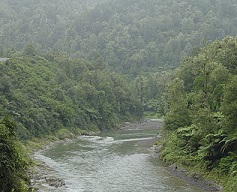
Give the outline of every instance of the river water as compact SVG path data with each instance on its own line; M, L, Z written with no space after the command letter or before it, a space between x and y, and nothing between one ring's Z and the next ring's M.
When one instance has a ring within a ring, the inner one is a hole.
M147 128L145 129L137 129L116 131L104 133L98 136L82 136L77 139L58 144L51 148L37 153L35 157L45 162L45 163L56 171L59 177L65 180L66 187L56 188L50 187L45 191L60 192L198 192L199 190L191 186L169 174L163 166L159 162L156 154L153 148L154 138L157 134L158 130L153 128Z

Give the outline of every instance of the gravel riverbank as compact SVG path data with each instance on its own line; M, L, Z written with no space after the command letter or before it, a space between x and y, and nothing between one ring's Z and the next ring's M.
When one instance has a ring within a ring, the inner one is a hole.
M38 164L33 167L31 171L31 181L32 187L36 190L34 191L42 192L46 192L50 189L57 191L56 189L61 188L65 188L66 186L65 181L59 177L59 176L56 171L55 171L43 162L38 159L34 159L36 160Z
M60 177L56 171L49 166L43 161L41 160L40 155L40 151L54 146L54 145L64 141L56 141L51 143L48 146L42 147L42 149L38 151L35 152L32 156L33 162L34 160L34 165L29 172L31 179L31 184L35 191L40 192L48 192L49 190L52 191L58 192L60 188L60 191L63 191L64 188L66 188L66 184L64 180L61 178Z
M195 173L190 173L183 169L178 167L172 166L174 167L167 167L167 170L173 175L183 180L187 183L191 185L196 187L204 192L221 192L222 190L222 188L220 186L216 185L215 184L204 179L199 175Z

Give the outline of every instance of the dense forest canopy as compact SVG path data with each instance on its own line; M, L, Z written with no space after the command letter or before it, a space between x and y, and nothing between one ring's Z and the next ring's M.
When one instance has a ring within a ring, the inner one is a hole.
M94 64L78 59L71 60L66 55L49 52L41 56L36 53L32 46L27 46L22 53L16 53L10 58L6 62L0 63L0 72L1 82L0 89L1 93L0 98L0 116L4 116L4 114L10 114L18 123L18 128L17 132L22 140L35 136L42 136L46 134L54 133L61 128L68 128L75 131L80 128L83 129L107 129L114 128L120 121L126 121L141 117L142 113L142 106L140 100L135 97L127 81L123 76L110 72L104 63L98 57Z
M235 10L237 3L233 0L223 1L203 0L199 1L191 0L172 0L166 1L158 0L154 1L136 0L127 1L123 0L97 0L75 1L63 0L53 1L45 0L31 1L1 0L0 5L1 22L0 33L0 56L11 58L5 62L0 62L1 72L1 107L2 114L9 113L19 121L20 132L23 138L28 137L32 134L40 134L50 132L59 127L81 127L92 122L102 130L107 126L114 126L118 121L137 114L141 115L143 110L157 111L162 115L166 109L162 96L171 75L169 71L178 65L180 59L188 55L194 55L199 53L201 47L206 45L211 41L222 38L228 35L236 35L237 14ZM123 76L118 75L112 71L125 73L131 77L129 81ZM220 106L220 100L212 104L214 109ZM185 89L191 87L189 79ZM183 78L191 76L183 72ZM200 79L194 82L200 84Z
M14 48L18 50L23 48L28 44L32 44L39 50L52 49L68 53L72 57L80 57L88 59L92 59L98 54L108 63L111 69L121 72L136 76L144 71L160 70L161 68L172 68L176 67L182 58L192 53L193 48L204 45L217 39L221 39L228 35L236 35L237 16L236 9L237 4L235 0L228 0L224 2L220 0L202 0L198 1L194 0L171 0L167 1L159 0L115 0L107 1L103 0L91 1L77 1L65 0L53 1L47 0L30 1L2 0L0 8L1 17L0 40L1 49Z
M167 87L164 95L164 99L166 104L165 111L166 115L165 122L166 137L163 149L161 153L161 157L165 162L180 164L197 167L199 172L205 170L217 177L216 179L223 181L224 186L228 186L228 191L236 191L237 171L237 102L237 95L236 91L237 83L237 38L228 37L221 41L216 41L202 49L195 55L186 59L179 68Z
M46 122L34 123L28 121L31 116L42 103L42 110L49 110L49 105L61 105L60 102L66 100L67 107L58 106L57 114L60 120L60 126L70 126L77 122L75 115L72 120L70 115L80 112L75 109L76 99L71 97L81 95L74 93L76 89L84 91L89 90L98 96L111 91L112 95L103 97L119 112L128 108L120 106L118 99L112 101L116 94L122 97L124 92L124 98L132 97L130 101L139 102L140 108L158 110L163 113L165 109L162 105L161 95L170 76L168 71L178 65L180 59L188 55L196 55L200 50L197 46L204 46L209 42L230 35L236 35L237 14L235 10L237 3L233 0L223 1L203 0L199 1L191 0L172 0L166 1L158 0L154 1L136 0L127 1L123 0L76 0L60 0L56 1L42 0L24 0L20 1L12 0L1 0L0 5L1 22L0 27L0 56L10 58L6 63L2 62L0 66L2 83L1 88L2 111L9 111L13 114L25 108L24 115L28 114L27 120L23 123L24 118L20 118L23 128L27 123L30 128L42 125ZM127 80L122 76L117 75L110 71L122 72L134 77L128 87ZM95 106L98 102L85 104L89 107L89 113L98 113L99 106ZM83 93L77 102L86 103L81 101L89 98ZM100 81L110 83L100 85ZM27 110L33 106L32 113ZM90 95L90 103L94 96ZM215 108L221 104L213 104ZM80 122L84 122L87 118L83 118ZM106 86L111 88L103 90ZM28 97L28 103L24 103ZM19 49L24 51L18 53ZM183 73L184 77L189 75ZM91 60L88 62L82 59ZM55 99L60 101L54 102Z

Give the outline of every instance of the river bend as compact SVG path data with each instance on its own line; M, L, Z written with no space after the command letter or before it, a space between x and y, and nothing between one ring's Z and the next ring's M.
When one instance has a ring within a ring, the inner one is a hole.
M51 148L46 150L43 150L35 154L35 158L36 158L44 162L57 172L58 176L64 180L67 186L58 188L46 186L40 191L55 192L198 192L199 190L191 186L169 174L163 166L159 162L153 147L158 130L156 128L150 127L151 128L139 129L123 130L104 133L98 136L81 136L77 139L58 144Z

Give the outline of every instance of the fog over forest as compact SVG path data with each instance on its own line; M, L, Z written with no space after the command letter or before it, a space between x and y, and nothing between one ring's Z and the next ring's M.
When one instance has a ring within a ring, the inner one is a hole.
M25 147L38 148L42 141L71 139L83 134L87 135L104 131L119 129L123 122L140 122L143 118L155 119L159 118L164 123L162 139L158 143L160 160L168 165L187 169L195 179L203 176L214 181L223 187L225 192L234 192L237 188L237 77L237 0L70 0L0 0L0 166L0 191L26 192L29 185L29 178L26 171L32 161L27 157Z
M98 55L114 70L118 72L133 74L135 76L144 71L153 71L161 68L173 68L178 66L180 59L192 54L197 49L217 39L221 39L228 35L236 35L237 31L236 26L237 22L236 17L236 2L233 0L224 1L218 0L214 1L206 0L197 1L193 0L185 0L181 1L173 0L166 1L160 0L154 1L136 0L124 1L126 0L76 1L67 0L63 1L30 1L2 0L0 8L1 14L1 37L0 41L1 49L13 48L19 50L31 43L37 50L42 52L49 49L65 52L73 58L80 57L92 60Z

